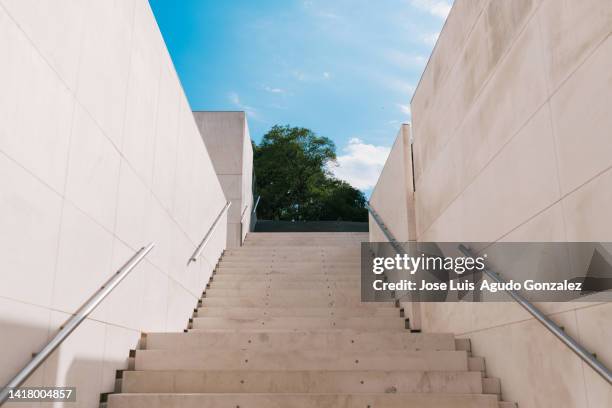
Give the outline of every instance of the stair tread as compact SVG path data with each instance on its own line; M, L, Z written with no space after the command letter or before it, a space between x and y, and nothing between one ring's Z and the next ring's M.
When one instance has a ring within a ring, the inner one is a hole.
M220 316L253 318L258 317L322 317L326 316L343 317L365 317L370 316L393 317L397 317L401 314L398 309L394 308L354 307L338 307L334 308L326 307L295 307L291 308L287 307L282 308L280 307L229 307L208 306L198 308L196 317L216 316Z
M186 333L149 333L146 337L146 349L183 349L207 347L212 348L218 347L252 349L261 349L292 350L306 347L317 348L328 348L362 350L368 350L380 348L395 349L446 350L455 350L454 337L450 334L440 333L432 334L403 332L365 331L359 331L347 329L331 330L321 330L312 331L285 331L253 330L248 332L230 331L190 331Z
M345 394L341 393L326 393L314 394L296 393L288 394L266 393L222 394L217 393L203 394L166 394L162 393L150 394L127 394L109 394L109 408L118 407L129 407L134 399L143 402L143 407L163 407L200 408L202 403L207 403L209 407L230 407L235 408L239 403L241 407L318 407L322 406L331 407L357 407L362 408L367 404L378 406L383 405L389 408L405 408L406 404L410 404L424 408L442 408L446 407L459 408L498 408L498 400L493 396L486 395L462 394L384 393Z
M483 389L482 377L476 372L468 372L416 371L398 370L393 371L373 370L332 371L304 370L258 371L222 370L156 370L154 371L128 371L123 374L123 391L128 392L259 392L307 393L348 392L362 393L383 392L391 390L402 393L419 392L429 393L433 392L452 393L481 394Z
M297 349L290 353L280 353L276 350L230 350L224 353L217 350L189 349L191 350L137 350L135 360L135 369L141 370L156 369L225 369L263 370L301 369L310 370L333 370L376 369L380 370L405 369L420 371L468 371L467 352L446 350L440 351L389 350L351 351L343 351L319 349Z
M196 329L209 328L216 329L232 328L243 329L261 328L264 327L273 329L340 328L361 328L365 330L377 330L381 329L398 330L405 330L405 321L398 316L388 317L373 316L367 317L298 317L294 316L290 317L227 317L203 316L193 318L191 328Z

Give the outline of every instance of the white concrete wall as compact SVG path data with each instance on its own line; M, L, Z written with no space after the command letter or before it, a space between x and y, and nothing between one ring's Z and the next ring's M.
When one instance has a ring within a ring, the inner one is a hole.
M397 240L403 242L416 240L414 213L414 200L411 151L410 140L410 125L403 124L400 129L374 189L368 201L381 217ZM388 240L370 215L369 221L370 242L383 242Z
M251 225L251 212L254 205L252 191L253 153L248 124L245 112L235 111L195 111L194 115L202 137L210 153L211 158L225 195L232 204L229 210L227 232L227 247L240 247Z
M612 154L610 100L612 93L612 3L608 0L457 0L412 100L416 186L416 225L418 241L612 241ZM559 407L600 407L612 405L612 389L561 343L513 303L463 304L427 304L422 304L424 331L450 331L472 338L473 352L486 358L488 375L501 377L504 400L517 401L522 408ZM541 306L607 365L612 366L612 304L569 303Z
M226 201L147 0L90 0L60 1L0 0L0 258L2 262L0 297L0 385L17 372L75 310L139 248L154 240L157 246L147 259L119 286L33 377L30 384L77 386L79 407L97 407L99 393L113 390L115 369L125 368L129 349L135 347L141 331L182 331L226 242L225 222L217 229L200 262L186 266L187 260Z

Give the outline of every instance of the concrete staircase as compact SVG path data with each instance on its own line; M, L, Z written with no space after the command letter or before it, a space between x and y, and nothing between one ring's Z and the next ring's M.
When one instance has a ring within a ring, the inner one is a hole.
M143 336L139 350L131 354L130 369L118 374L116 393L108 395L106 405L111 408L212 407L245 408L331 407L510 408L516 404L501 401L499 380L485 377L484 359L471 356L469 341L446 334L412 333L395 305L386 303L368 304L360 303L360 242L368 239L365 233L253 233L248 236L243 247L225 252L184 333L149 333Z

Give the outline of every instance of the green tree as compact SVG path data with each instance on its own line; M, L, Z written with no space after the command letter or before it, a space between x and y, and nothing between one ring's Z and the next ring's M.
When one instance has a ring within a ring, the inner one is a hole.
M324 220L367 221L366 199L362 193L345 182L334 179L327 167L336 160L335 145L329 138L315 135L310 129L277 125L265 134L259 145L253 144L254 156L254 168L256 179L256 187L262 198L258 208L259 217L263 219L307 221Z

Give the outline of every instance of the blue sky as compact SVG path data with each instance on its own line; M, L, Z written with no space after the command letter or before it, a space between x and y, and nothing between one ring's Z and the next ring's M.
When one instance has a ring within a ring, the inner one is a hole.
M213 1L209 0L149 0L193 110L242 110L247 111L251 136L258 143L266 131L275 124L307 127L319 134L331 138L336 144L339 164L332 169L336 175L366 192L374 185L401 123L410 121L409 102L450 8L451 0L256 0Z

